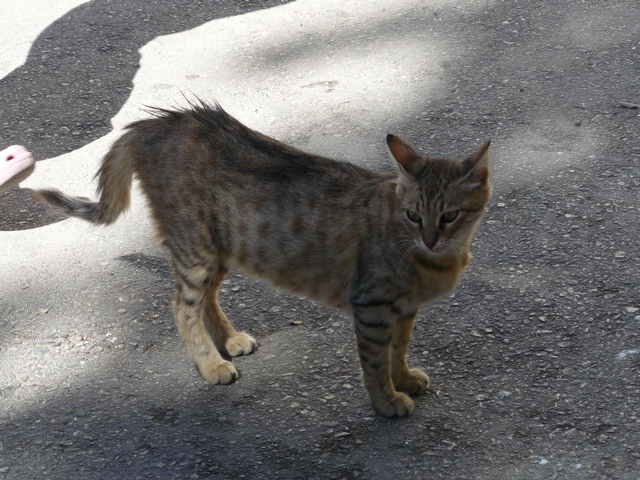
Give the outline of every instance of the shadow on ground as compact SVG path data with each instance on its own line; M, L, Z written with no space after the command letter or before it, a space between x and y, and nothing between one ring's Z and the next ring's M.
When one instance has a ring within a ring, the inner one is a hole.
M0 145L18 144L27 146L37 160L55 157L77 149L105 135L112 129L111 120L125 103L130 94L140 58L139 49L157 36L189 30L212 20L246 13L287 3L279 0L240 0L220 2L215 0L168 2L162 0L102 1L94 0L77 7L49 26L35 41L24 64L0 80L0 117L3 121L0 127ZM45 225L59 220L31 201L31 191L16 188L0 197L0 230L21 230Z
M173 327L167 299L159 310L158 324L144 324L144 342L125 340L122 346L82 357L91 368L82 380L45 393L20 411L9 412L0 425L3 454L0 475L11 479L39 473L50 478L84 477L173 478L480 478L485 479L636 478L640 471L639 380L637 278L638 193L640 170L637 112L617 107L637 91L638 6L630 1L579 4L523 2L488 4L485 12L471 16L443 7L436 16L426 5L395 21L396 27L419 32L427 27L460 50L443 68L450 89L406 107L406 123L397 125L399 134L438 153L468 153L487 137L494 138L494 197L474 244L475 258L455 296L425 309L417 326L410 356L412 363L426 367L440 396L419 399L412 418L387 421L374 415L362 390L349 322L324 309L234 276L224 296L225 305L238 327L260 332L261 348L251 357L237 360L243 378L230 387L209 387L196 376ZM120 260L147 273L138 289L165 292L158 275L168 275L164 261L133 252ZM106 104L90 117L101 119L83 143L105 133L116 106ZM134 53L146 36L130 31L121 34ZM14 401L30 386L22 383L1 393ZM129 74L114 94L119 104L127 98ZM143 335L124 319L118 321L126 336ZM52 139L49 149L83 144ZM111 22L107 8L95 24ZM304 320L302 327L290 324L293 318ZM30 99L16 87L11 94ZM384 35L381 26L383 21L371 34ZM300 47L291 44L287 58Z

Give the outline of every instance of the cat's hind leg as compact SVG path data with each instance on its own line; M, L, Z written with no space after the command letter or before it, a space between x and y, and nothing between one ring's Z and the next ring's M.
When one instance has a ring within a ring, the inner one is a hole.
M419 394L425 392L429 384L429 378L420 368L409 368L406 359L406 354L413 330L416 314L414 313L397 319L393 329L391 356L391 372L392 380L396 390L411 394Z
M203 266L193 266L187 267L174 258L173 263L175 290L174 313L178 328L197 371L204 379L214 384L228 384L233 382L237 376L237 372L231 362L223 359L207 329L204 322L208 287L212 274L212 270Z
M220 264L216 269L208 286L205 303L205 311L204 322L219 351L227 354L232 357L251 354L257 349L257 343L255 339L246 333L242 332L237 332L221 308L218 301L218 290L228 271L227 268Z

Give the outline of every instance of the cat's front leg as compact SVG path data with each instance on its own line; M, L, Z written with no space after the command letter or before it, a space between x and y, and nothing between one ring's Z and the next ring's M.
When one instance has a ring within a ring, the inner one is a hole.
M411 394L420 394L425 392L429 384L429 378L420 368L409 368L406 358L406 353L411 337L417 312L412 312L398 318L394 326L392 340L391 363L392 380L396 389L403 392Z
M354 318L358 352L363 374L363 381L373 407L380 414L389 417L402 417L413 411L414 403L405 393L397 392L393 384L391 376L391 349L394 318L390 310L390 305L354 306Z

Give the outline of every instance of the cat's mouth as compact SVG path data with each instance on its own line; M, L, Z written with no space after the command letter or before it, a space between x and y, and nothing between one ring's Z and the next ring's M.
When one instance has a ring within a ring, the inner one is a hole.
M427 253L431 255L438 255L441 250L440 245L440 241L436 241L435 243L427 245L422 239L416 239L415 242L420 251Z
M455 247L450 243L446 240L438 239L435 243L428 245L421 239L416 239L416 244L421 251L432 257L444 257L450 254L455 254Z

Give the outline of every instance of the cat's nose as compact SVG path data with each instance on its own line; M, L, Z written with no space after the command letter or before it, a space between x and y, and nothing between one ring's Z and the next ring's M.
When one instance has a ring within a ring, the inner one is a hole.
M437 243L437 239L433 240L425 240L424 242L426 247L430 249L430 250L434 250L433 249Z
M439 237L437 230L433 229L425 228L422 233L422 239L424 244L428 249L433 250L437 243L438 243Z

